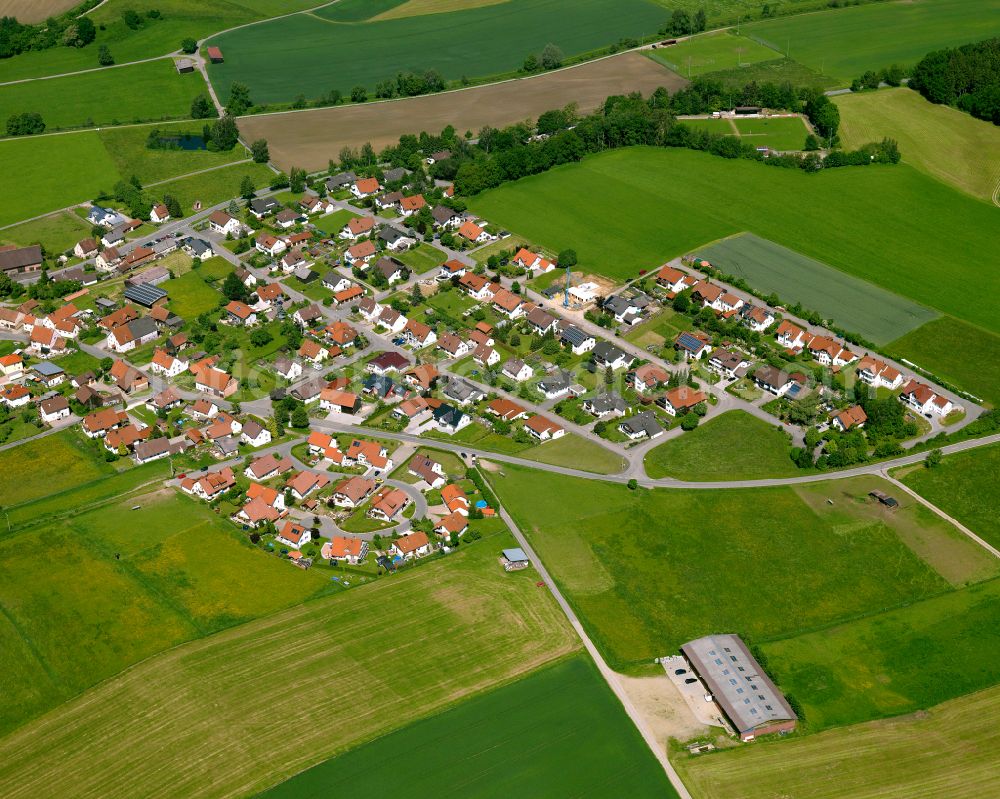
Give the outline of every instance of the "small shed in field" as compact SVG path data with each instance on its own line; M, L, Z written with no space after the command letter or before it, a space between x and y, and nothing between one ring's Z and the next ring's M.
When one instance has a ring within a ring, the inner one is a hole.
M211 46L206 48L206 55L211 63L224 63L224 58L222 52L218 47Z

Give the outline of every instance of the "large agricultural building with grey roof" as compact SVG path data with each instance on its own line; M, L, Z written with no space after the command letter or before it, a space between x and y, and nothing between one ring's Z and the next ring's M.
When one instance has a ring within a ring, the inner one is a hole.
M705 684L743 741L752 740L759 735L787 732L796 728L797 716L783 695L765 673L739 636L732 634L720 634L707 636L684 644L680 649L695 671Z

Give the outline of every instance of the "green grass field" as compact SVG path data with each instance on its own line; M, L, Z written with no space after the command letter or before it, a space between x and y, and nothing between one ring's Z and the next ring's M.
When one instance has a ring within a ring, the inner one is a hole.
M949 106L930 103L917 92L904 88L838 95L834 100L841 113L840 135L846 148L855 148L867 142L890 136L898 141L904 161L927 174L977 198L990 202L1000 183L1000 128Z
M995 445L947 456L938 467L931 469L917 467L894 471L894 475L912 489L993 545L1000 547L1000 523L994 510L997 485L997 475L1000 471L1000 446Z
M199 94L208 94L200 73L178 74L171 59L161 60L59 78L11 84L0 86L0 118L6 120L10 115L25 112L41 112L48 130L78 127L89 127L189 117L192 99Z
M447 81L516 71L529 53L540 53L548 42L556 43L568 57L608 45L623 37L649 35L663 24L664 9L649 0L616 0L613 15L608 0L578 0L569 6L557 0L510 0L504 3L434 15L346 24L337 20L340 13L336 5L310 13L292 16L213 37L208 43L222 48L226 63L209 67L210 78L221 96L226 97L234 80L248 84L257 103L289 102L301 93L312 99L335 87L348 94L356 84L373 88L378 81L394 77L401 71L436 69ZM337 51L342 57L330 62L326 55ZM296 41L296 47L290 50L282 42Z
M244 176L249 175L258 188L267 186L275 174L264 164L248 162L227 166L200 174L168 181L148 189L161 195L170 194L177 198L186 213L191 213L194 201L199 201L206 207L233 198L238 198L240 194L240 184Z
M909 166L840 168L813 175L683 150L636 148L605 153L509 184L470 200L475 212L553 251L575 247L582 271L595 271L622 280L714 240L747 230L924 305L963 318L997 333L1000 321L989 303L969 303L965 285L973 285L989 296L1000 292L1000 270L982 268L998 262L992 242L1000 237L1000 219L995 210L929 178ZM608 247L607 219L622 207L630 213L615 216L615 247ZM948 263L948 282L934 281L939 264ZM963 237L941 236L940 230L965 230Z
M186 133L202 135L202 122L193 120L187 122L149 125L119 128L106 128L100 132L101 139L118 168L119 173L127 178L134 174L138 176L144 184L161 181L176 176L223 165L246 159L248 155L246 149L239 143L232 151L216 152L205 150L171 150L149 149L146 144L151 129L156 128L177 134Z
M202 269L196 269L164 282L161 287L170 294L169 305L171 310L183 318L191 320L203 313L218 308L223 296L218 290L206 281ZM220 257L215 257L210 261L220 261L228 265L228 262Z
M17 481L7 481L4 487L2 505L7 508L60 492L78 486L114 472L114 467L99 459L93 448L77 430L65 430L8 450L0 452L0 472L9 475L18 475Z
M927 712L884 721L871 722L783 741L763 741L698 758L677 757L674 761L691 792L702 799L728 799L737 795L743 799L911 799L980 799L996 790L996 753L1000 737L995 720L1000 709L1000 687L995 687L936 706Z
M756 146L766 146L774 150L783 151L801 151L809 131L801 117L774 117L759 119L735 119L734 123L740 134L740 138Z
M625 462L621 455L594 442L571 433L568 433L559 439L547 442L518 454L526 459L548 464L573 468L600 474L614 474L620 472L625 466Z
M801 707L807 727L813 731L926 709L945 700L990 687L1000 682L1000 661L997 657L1000 642L995 631L1000 623L1000 581L993 580L881 614L761 646L774 680Z
M647 475L652 478L671 477L691 481L705 480L748 479L790 476L803 473L789 459L790 444L787 435L776 430L774 424L769 424L743 411L733 410L707 421L694 430L661 444L648 452L644 462ZM754 442L750 446L738 442Z
M721 82L724 86L732 88L741 88L748 83L754 81L758 83L769 82L778 84L788 82L795 86L812 87L823 89L836 87L839 81L826 75L822 75L789 58L779 58L772 61L764 61L737 68L729 69L706 73L705 77Z
M959 581L956 573L945 579L927 564L963 561L966 578L980 579L997 574L996 564L982 551L943 522L909 509L910 501L895 515L887 515L863 499L870 488L887 486L877 479L752 490L629 490L623 486L570 478L504 465L501 473L488 474L490 481L575 608L592 637L615 668L632 668L673 651L687 640L721 629L737 631L752 643L776 639L941 593Z
M242 542L235 528L212 514L205 505L165 489L85 504L81 494L64 495L58 515L42 514L46 500L16 510L37 510L32 525L0 541L0 610L11 626L1 646L27 649L32 657L18 660L19 671L37 677L14 681L0 699L0 730L6 733L131 665L175 645L278 610L335 587L318 572L300 573Z
M98 27L97 38L91 45L80 49L58 46L45 50L29 52L4 60L5 81L97 68L97 50L100 44L107 44L118 64L167 54L178 50L181 40L187 37L199 40L223 27L234 26L280 14L292 12L315 6L317 0L283 0L279 4L269 0L216 0L211 4L190 0L157 0L155 7L162 14L158 21L147 20L138 30L129 29L122 20L122 12L130 7L143 11L131 0L108 0L88 14Z
M0 225L6 225L91 199L103 191L110 191L120 178L114 162L103 145L98 133L89 131L73 134L0 140L0 160L6 165L5 179L14 190L5 190L0 197Z
M399 260L419 274L423 274L441 265L446 259L447 255L435 247L422 245L416 248L397 255Z
M914 64L930 51L1000 35L1000 0L934 0L923 2L886 2L751 23L743 28L745 34L815 70L840 78L844 86L867 70L886 67L894 63L905 65Z
M995 333L948 316L927 323L887 345L886 350L898 358L905 358L981 398L994 407L1000 406L1000 363L995 355L1000 351L1000 337ZM963 358L954 357L957 351L963 352Z
M73 797L112 792L118 795L250 795L282 781L315 764L567 655L578 647L578 641L548 592L536 588L534 571L506 574L497 563L497 551L514 543L508 535L485 538L451 556L170 649L111 678L54 711L0 740L0 793L13 798L45 794ZM274 558L249 551L292 583L315 585L314 579L330 584L325 567L302 572ZM255 589L232 587L252 602L269 593L287 602L295 593L258 584ZM203 570L212 571L217 558L196 554ZM371 618L391 620L388 624L371 624ZM267 757L256 750L266 740Z
M782 301L789 303L799 302L805 307L817 311L841 326L879 344L885 344L936 318L934 312L901 296L879 288L818 261L751 234L743 234L697 249L697 254L707 259L723 272L744 278L755 288L765 293L775 292Z
M62 212L0 231L0 242L23 246L40 242L48 253L60 253L70 249L80 240L90 236L90 225L83 219L71 212Z
M338 787L349 783L351 795L359 799L403 795L415 799L458 795L471 798L538 795L553 797L604 797L612 787L617 795L633 797L674 797L678 796L593 664L584 656L576 656L491 692L469 700L441 714L425 719L317 766L262 794L265 799L298 799L325 796ZM392 768L385 768L386 752L394 752Z
M651 58L687 78L692 78L711 72L738 68L759 62L772 61L781 56L775 50L745 36L739 36L730 31L718 31L699 35L670 46L647 51Z

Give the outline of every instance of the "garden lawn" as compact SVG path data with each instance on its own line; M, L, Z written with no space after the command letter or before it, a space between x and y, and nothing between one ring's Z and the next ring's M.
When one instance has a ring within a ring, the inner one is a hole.
M446 254L430 245L421 245L416 248L393 256L408 266L413 271L419 274L423 274L441 265L446 259Z
M887 345L886 350L897 358L904 358L981 398L994 407L1000 407L1000 335L951 317L947 316L929 322ZM963 353L961 357L956 357L957 352Z
M326 236L335 238L339 232L350 220L360 216L346 209L339 209L329 214L323 215L314 219L314 223Z
M694 430L661 444L648 452L644 461L646 473L651 478L671 477L691 481L737 480L792 476L803 473L789 458L790 445L787 434L779 431L774 426L742 410L732 410L704 422Z
M899 144L903 161L923 172L977 198L989 202L1000 181L1000 127L945 105L932 104L915 91L905 88L898 88L841 95L833 98L841 113L839 133L846 148L857 148L866 143L888 137L896 139Z
M224 298L222 294L211 284L207 282L199 269L194 269L178 277L165 281L161 286L169 295L169 306L172 311L186 320L192 320L202 313L216 309Z
M1000 710L1000 685L932 707L929 711L886 721L870 722L790 740L763 741L697 758L678 757L673 759L690 791L704 799L770 799L781 797L820 799L930 799L945 795L951 799L979 799L994 792L996 781L996 752L1000 744L1000 730L994 722Z
M346 24L336 21L340 12L335 5L210 37L207 44L219 46L225 54L225 64L209 65L209 75L220 96L227 99L233 81L246 82L256 103L290 102L300 93L312 100L334 88L348 95L357 84L372 89L383 79L395 79L398 72L436 70L446 81L511 73L520 68L529 53L539 54L550 41L569 57L605 47L624 37L647 36L663 24L663 8L650 0L578 0L569 6L560 0L509 0L505 3L435 15ZM324 57L332 51L342 55L335 63ZM281 43L295 40L294 51Z
M170 649L111 678L43 718L0 740L0 795L26 797L47 794L74 797L110 792L121 796L200 793L208 783L218 795L252 795L334 755L559 659L578 648L579 642L549 593L536 588L534 571L507 574L497 565L497 550L514 544L510 535L497 535L461 548L451 556ZM271 556L249 552L299 586L332 585L328 568L316 565L306 573ZM260 676L293 673L309 663L309 679L299 681L294 689L247 690ZM225 743L252 739L268 741L268 757L233 757ZM347 701L329 686L350 682L365 685L363 706ZM295 601L296 592L264 585L262 590ZM125 634L149 636L139 624L129 624ZM234 586L234 590L256 599L262 591ZM129 726L140 719L144 735L136 737ZM393 625L372 624L370 619L394 617ZM193 556L211 566L216 557ZM398 613L404 607L419 608L419 613Z
M781 56L775 50L745 36L738 35L730 31L717 31L703 34L686 39L675 45L646 51L651 58L688 79L705 73L734 68L740 68L753 63L773 60Z
M35 111L42 115L48 131L69 128L124 124L189 117L192 100L199 94L208 94L200 73L178 74L171 58L111 69L101 70L58 78L0 85L0 118L6 120L10 115Z
M996 547L1000 547L1000 522L995 511L998 499L998 487L997 476L1000 472L1000 446L994 445L946 456L938 467L930 469L921 466L895 470L894 475L913 490Z
M766 294L774 293L785 303L798 303L833 320L842 327L882 345L936 318L934 312L897 294L879 288L827 265L752 234L742 234L699 249L698 254L709 261L724 273L743 278L756 289Z
M37 243L41 244L48 253L56 254L71 250L79 240L90 236L90 225L74 213L67 211L48 216L4 230L0 230L0 242L20 246L25 246Z
M471 199L473 211L555 251L574 246L578 254L581 271L594 271L621 281L715 240L746 230L917 302L998 332L1000 319L989 303L969 303L965 286L974 285L984 296L1000 295L1000 256L991 243L1000 238L1000 217L994 209L927 177L907 165L838 168L812 175L742 160L730 160L688 150L641 147L606 152L501 187ZM614 246L609 249L607 221L621 207L630 211L615 217ZM936 280L941 264L948 264L948 282ZM963 237L941 236L940 230L965 230Z
M748 24L742 29L746 35L785 54L812 69L837 77L844 86L867 70L877 70L894 64L913 65L929 52L1000 35L1000 0L935 0L931 2L908 2L876 3L819 13L785 17Z
M34 525L0 542L0 609L11 627L0 648L23 647L31 653L26 662L38 678L36 685L13 683L0 699L0 731L5 733L132 664L180 643L280 609L333 588L319 573L297 574L286 565L241 541L235 527L217 518L205 505L163 488L150 493L86 504L84 493L67 492L56 515L45 515L46 500L27 506L36 509ZM106 481L121 489L122 485L115 477Z
M110 191L120 177L114 162L103 145L98 133L89 131L74 134L17 138L0 140L0 163L4 164L6 189L0 193L0 227L88 200L106 191Z
M806 725L813 730L909 713L1000 683L1000 636L995 632L1000 624L1000 581L994 580L884 613L780 641L764 644L761 648L773 678L801 709Z
M296 799L327 794L337 786L349 782L352 797L408 796L417 799L456 795L472 798L534 795L592 797L605 795L611 785L620 796L669 798L678 796L615 697L588 658L578 655L499 689L468 700L444 712L415 723L308 770L262 794L263 799ZM393 768L385 768L385 752L395 752Z
M540 472L504 464L500 473L485 473L497 493L571 602L589 632L615 669L636 668L694 638L721 630L737 631L753 645L947 591L949 584L902 542L874 505L843 497L831 505L800 495L788 487L746 490L645 490Z
M88 353L81 350L73 350L68 354L52 361L62 368L67 375L73 376L78 375L86 371L94 371L99 367L100 363L99 359Z

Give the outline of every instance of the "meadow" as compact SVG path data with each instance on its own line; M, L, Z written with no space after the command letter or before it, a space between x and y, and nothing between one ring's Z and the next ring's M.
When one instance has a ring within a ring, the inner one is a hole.
M269 0L214 0L209 4L195 0L157 0L154 7L162 14L159 20L146 19L138 29L128 28L121 17L124 10L137 7L133 0L108 0L87 14L98 27L96 42L83 48L57 46L49 49L24 53L4 60L3 65L5 81L68 73L97 67L97 49L102 43L108 46L117 64L164 55L178 50L183 39L188 37L200 40L224 26L229 27L267 18L276 14L290 13L317 5L316 0L284 0L279 4Z
M855 482L819 483L796 489L785 487L745 490L628 490L625 486L548 474L504 464L501 472L487 475L498 494L573 605L586 628L616 670L631 669L674 651L685 641L721 629L737 631L754 644L905 604L948 590L957 575L946 581L907 541L917 523L923 528L922 552L934 541L933 559L947 560L950 554L968 563L969 574L978 577L996 575L996 564L981 561L988 556L944 523L908 512L909 504L891 518L863 499L869 489L887 485L876 478Z
M909 166L840 168L811 175L747 161L733 161L689 150L630 148L587 157L583 161L511 183L471 199L470 206L477 213L554 252L571 246L577 250L581 269L624 280L710 242L746 230L924 305L965 319L997 333L1000 322L989 303L970 303L965 286L972 285L988 297L1000 292L1000 270L983 268L998 263L993 241L1000 238L1000 219L993 209L929 178ZM948 264L949 281L933 281L939 264ZM615 247L607 247L608 219L614 216ZM963 229L963 237L941 236L940 230ZM630 213L614 215L621 208L628 208Z
M1000 736L995 720L1000 710L1000 685L938 705L927 711L898 718L860 724L790 740L762 741L699 758L674 758L686 785L701 799L727 799L736 795L746 799L772 799L779 796L789 799L893 799L979 799L994 792L996 781L996 753Z
M692 78L711 72L738 68L755 63L775 60L782 54L750 38L737 35L731 31L718 31L703 34L684 40L674 45L646 51L650 57L686 78Z
M898 338L935 318L934 312L897 294L885 290L775 243L751 234L743 234L720 241L699 249L698 255L708 260L724 273L743 278L756 289L767 294L774 292L784 303L798 303L833 320L840 326L880 345Z
M551 41L568 57L609 45L623 37L651 36L663 23L664 9L649 0L617 0L610 15L608 0L578 0L568 7L558 0L510 0L504 3L434 15L345 24L337 21L337 5L210 37L207 43L219 46L227 56L224 64L209 66L209 75L219 95L226 97L232 82L246 83L256 103L291 102L299 93L313 99L336 87L347 95L355 85L372 89L382 79L394 79L398 72L436 70L446 81L515 72L530 53L538 54ZM290 50L282 43L295 40L296 48ZM331 61L326 55L336 51L341 57Z
M548 592L536 588L534 572L504 573L497 563L496 551L514 543L508 535L487 537L448 557L170 649L111 678L45 716L0 739L0 793L8 797L34 797L42 793L70 797L108 793L151 796L251 795L340 753L561 658L578 648L578 641ZM325 578L318 567L304 573L275 559L252 552L299 584ZM264 588L288 600L291 593ZM215 559L198 556L201 562L214 565ZM244 592L258 599L260 589Z
M518 454L525 459L558 466L562 466L602 474L616 474L625 467L625 462L621 455L594 442L571 433L569 433L558 439L541 444Z
M615 794L632 797L674 797L678 796L619 703L587 657L576 656L470 700L440 714L415 723L304 772L262 794L263 799L295 799L324 796L348 783L352 797L408 796L417 799L459 795L471 798L538 795L585 797L605 797L613 784ZM394 752L392 768L385 768L386 752Z
M41 114L49 131L68 128L110 125L189 117L192 99L199 94L208 94L201 73L178 74L171 58L58 78L0 85L0 119L6 120L10 115L25 112L37 112Z
M1000 34L1000 0L934 0L934 2L898 2L876 3L818 13L779 18L748 24L743 28L744 34L817 71L839 78L844 86L867 70L876 70L895 64L912 65L930 51L983 39Z
M274 611L335 588L318 571L303 574L241 541L234 527L219 519L204 505L166 489L120 498L115 495L91 504L64 505L61 517L35 514L32 525L0 540L0 606L10 625L2 647L25 648L32 656L16 660L17 673L39 675L13 681L0 700L0 731L8 732L133 664L178 644Z
M266 187L275 175L266 164L253 163L248 161L213 169L200 174L168 180L148 189L161 196L169 194L177 199L185 213L191 213L195 202L199 200L204 208L240 196L240 185L243 177L249 175L258 188Z
M800 708L804 723L812 731L918 711L959 696L987 688L1000 682L1000 637L996 632L1000 618L1000 581L992 580L886 612L791 638L763 644L761 650L773 678Z
M841 121L839 132L845 148L856 148L865 143L887 137L895 138L900 145L903 161L933 177L977 198L990 202L1000 186L1000 128L949 106L930 103L917 92L904 88L841 95L833 98L840 111Z
M886 350L895 357L909 360L981 398L994 407L1000 406L1000 361L996 358L1000 349L1000 336L993 332L946 315L922 326L887 345ZM962 358L955 357L955 352L962 352Z
M915 467L893 471L893 476L993 545L1000 548L1000 522L995 511L997 484L997 476L1000 472L1000 446L995 445L946 456L938 467L931 469Z
M789 460L790 443L787 435L775 429L774 424L769 424L741 410L734 410L722 414L700 425L694 430L659 445L648 452L644 461L646 473L651 478L672 477L689 481L736 480L791 476L804 473ZM753 442L752 446L734 446L732 442Z
M90 236L91 226L82 218L72 212L64 211L12 227L0 231L0 243L24 246L40 242L48 253L60 253L72 248L80 239Z
M4 474L19 476L16 481L5 481L0 499L0 505L7 508L73 488L115 472L114 466L104 462L95 449L77 430L65 430L25 444L0 452L0 465Z
M0 193L0 227L84 201L111 190L120 178L114 162L95 131L69 134L0 140L0 159L5 165L5 179L9 186L18 188Z

